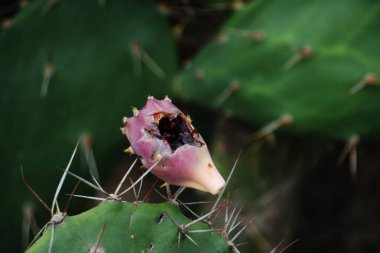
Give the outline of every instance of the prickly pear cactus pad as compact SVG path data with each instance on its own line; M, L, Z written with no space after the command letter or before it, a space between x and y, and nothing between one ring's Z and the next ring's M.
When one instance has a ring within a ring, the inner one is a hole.
M120 143L120 115L126 114L131 105L141 106L148 94L163 96L168 91L167 86L176 70L176 62L174 41L166 20L158 11L155 1L80 1L72 0L58 1L37 0L31 1L12 19L7 27L0 30L0 70L2 91L0 95L0 137L1 141L0 152L3 170L0 182L5 190L1 191L3 202L2 215L8 217L15 213L21 213L21 206L30 194L20 187L20 166L24 165L25 173L41 193L43 199L52 199L56 172L63 167L68 156L67 152L80 135L86 134L92 145L82 145L82 161L87 160L83 154L92 149L99 168L107 168L111 170L112 165L104 161L116 153L112 148ZM1 222L4 229L12 232L5 235L2 242L5 251L14 252L21 247L19 241L21 237L17 228L21 228L20 220L6 219ZM8 243L13 243L12 248L7 248Z
M253 1L241 10L236 12L223 28L217 38L204 48L188 67L175 87L180 95L209 107L220 108L256 125L262 125L289 113L295 121L287 131L339 139L345 139L355 134L365 137L378 138L380 131L380 89L377 85L380 74L380 34L377 30L380 25L380 2L365 0L332 1L272 0L270 1Z
M196 245L186 237L181 237L178 245L178 229L173 221L179 224L186 224L192 221L183 215L175 205L169 204L124 203L117 201L107 201L102 203L98 206L86 212L76 216L66 218L64 222L55 227L54 238L54 242L51 252L89 252L92 247L98 245L96 252L126 252L130 253L153 252L229 252L228 246L221 235L214 232L200 233L191 233L191 237L198 245ZM48 252L49 245L51 234L51 227L44 234L27 252L29 253L38 252ZM197 223L188 230L201 230L210 228L205 224Z

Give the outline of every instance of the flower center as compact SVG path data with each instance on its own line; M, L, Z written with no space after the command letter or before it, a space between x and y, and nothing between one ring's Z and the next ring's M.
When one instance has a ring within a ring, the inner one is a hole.
M194 134L196 134L195 130L191 128L191 124L189 127L189 123L184 115L178 114L178 116L171 118L167 116L163 116L159 121L158 128L162 138L166 140L169 144L173 152L178 148L183 145L188 144L192 145L196 145L197 142L194 137Z

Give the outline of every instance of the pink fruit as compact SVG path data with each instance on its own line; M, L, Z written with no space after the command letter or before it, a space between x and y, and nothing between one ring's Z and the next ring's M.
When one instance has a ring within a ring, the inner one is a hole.
M141 110L133 109L134 116L130 118L124 118L124 127L123 131L127 137L131 145L130 151L140 156L143 165L148 168L159 162L151 172L169 184L194 188L200 190L216 194L222 189L225 184L224 180L216 168L212 160L207 146L202 137L195 129L192 125L189 117L187 117L166 97L162 100L158 100L152 97L148 97L147 103Z

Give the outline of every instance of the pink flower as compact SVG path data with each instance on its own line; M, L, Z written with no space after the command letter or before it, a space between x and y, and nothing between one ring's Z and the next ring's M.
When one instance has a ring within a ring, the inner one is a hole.
M133 110L134 116L130 118L124 118L124 127L123 131L127 137L131 145L130 151L140 156L143 165L148 168L152 166L158 161L160 162L152 169L152 173L169 184L194 188L199 190L217 194L226 183L216 168L212 160L206 144L201 136L194 128L189 117L187 117L166 97L162 100L158 100L152 97L148 97L147 103L140 111L135 108Z

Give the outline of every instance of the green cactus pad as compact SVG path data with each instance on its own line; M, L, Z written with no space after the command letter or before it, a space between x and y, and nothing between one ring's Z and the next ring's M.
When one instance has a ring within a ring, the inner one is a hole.
M15 231L4 236L2 243L4 251L15 252L20 248L20 231L13 228L21 228L21 206L26 200L34 198L23 186L20 179L20 166L23 165L26 177L45 201L51 199L58 179L56 172L63 168L75 143L80 135L87 134L92 138L92 146L98 167L111 171L115 154L121 155L123 144L119 128L122 124L121 116L129 114L131 106L141 106L148 95L163 96L168 92L167 86L176 70L176 61L174 40L166 20L158 11L155 1L84 1L68 0L60 1L34 0L22 9L11 21L10 27L0 30L0 70L2 91L0 95L0 137L1 141L0 154L3 168L0 181L4 189L1 194L3 202L2 216L8 217L18 212L20 219L5 219L3 228L8 231ZM47 92L43 97L40 93L44 77L44 68L51 62L54 68ZM132 50L137 50L145 60L139 62L133 55ZM9 242L14 245L7 249ZM88 169L83 165L83 172ZM53 1L58 3L50 6Z
M337 139L346 139L356 133L362 137L378 138L380 133L380 123L378 119L380 111L380 86L369 85L353 94L349 94L350 90L364 78L366 74L372 73L380 78L380 35L377 31L380 24L380 2L366 0L332 1L272 0L270 1L254 1L241 11L237 11L221 31L218 37L205 48L199 54L186 70L175 87L181 96L195 101L202 105L233 112L237 116L255 125L264 125L286 113L293 115L294 124L286 130L298 133L321 136ZM232 83L239 84L239 90L229 90Z
M54 232L54 240L52 252L89 252L89 248L95 245L104 226L104 232L99 241L98 251L101 252L100 248L107 252L126 252L130 253L153 252L229 252L228 245L220 235L214 232L196 233L190 233L191 238L200 246L197 246L184 236L182 236L178 248L178 228L171 220L168 215L179 224L186 224L192 221L185 217L177 207L171 204L122 203L117 201L107 201L102 203L98 206L82 214L66 218L63 223L56 225ZM47 252L48 250L51 237L51 228L49 228L37 242L27 251L28 253L39 252ZM188 229L191 230L210 229L206 224L198 223Z

